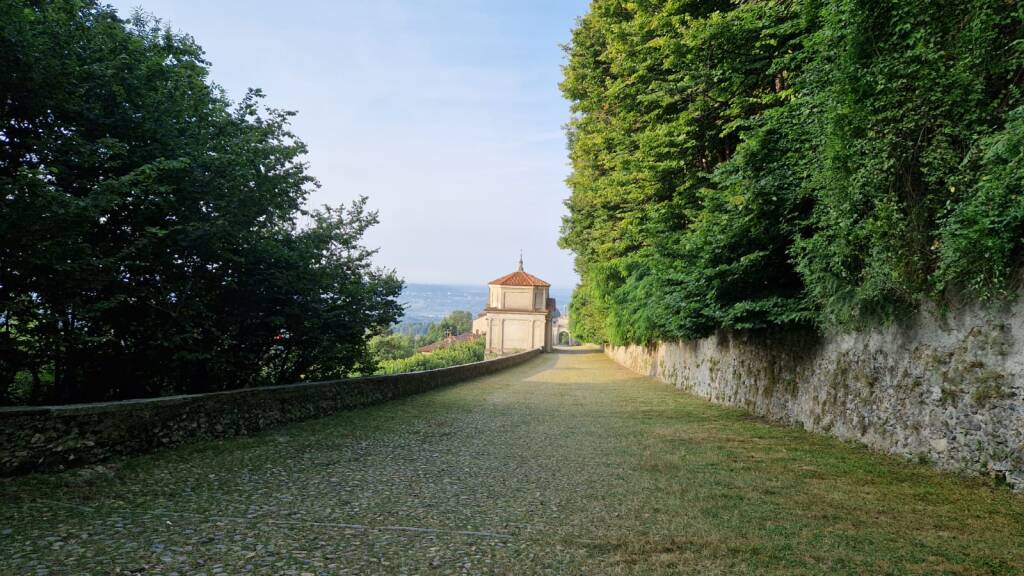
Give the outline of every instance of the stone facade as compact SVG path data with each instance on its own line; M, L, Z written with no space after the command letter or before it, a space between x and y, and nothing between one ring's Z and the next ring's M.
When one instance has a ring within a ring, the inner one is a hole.
M486 313L482 312L473 320L472 327L472 332L477 335L485 335L487 332L487 322Z
M555 344L560 344L563 337L566 341L566 345L575 346L579 344L571 334L569 324L569 316L566 314L558 314L552 321L552 339Z
M929 461L942 468L991 476L1024 491L1024 302L996 310L973 306L944 313L928 310L902 323L862 332L821 336L813 332L721 333L699 341L664 343L652 346L607 347L606 353L620 364L717 403L743 408L757 415L858 442L878 450Z
M486 352L493 355L502 355L535 349L542 349L548 352L551 348L550 332L547 328L546 314L542 312L531 312L496 310L489 310L487 314L486 335Z

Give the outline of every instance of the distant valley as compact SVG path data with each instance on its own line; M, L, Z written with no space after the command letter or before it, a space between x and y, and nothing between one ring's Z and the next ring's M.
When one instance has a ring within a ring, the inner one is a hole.
M407 283L399 300L406 308L405 316L395 328L396 332L408 334L420 334L426 332L426 327L432 322L438 322L453 310L465 310L471 312L474 317L486 306L488 290L487 285L454 285ZM549 294L556 299L559 310L565 313L571 294L571 289L552 287Z

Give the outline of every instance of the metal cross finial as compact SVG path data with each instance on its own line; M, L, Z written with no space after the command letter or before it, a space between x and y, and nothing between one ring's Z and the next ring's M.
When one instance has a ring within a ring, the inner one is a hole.
M523 253L521 248L520 255L518 265L518 271L522 271L524 270L523 259Z

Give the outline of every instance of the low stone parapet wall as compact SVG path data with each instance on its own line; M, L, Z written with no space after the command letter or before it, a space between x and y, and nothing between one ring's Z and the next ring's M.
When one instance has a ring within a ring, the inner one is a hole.
M329 415L338 411L392 400L493 373L522 363L536 356L539 349L510 356L442 369L393 375L244 389L212 393L91 404L0 408L0 476L99 462L114 457L141 453L197 440L253 434L275 425Z
M717 403L743 408L757 415L858 442L878 450L929 461L942 468L990 476L1024 490L1024 306L1020 303L1000 310L973 308L942 313L924 312L903 323L862 332L821 336L813 332L722 333L697 341L606 348L606 353L620 364Z

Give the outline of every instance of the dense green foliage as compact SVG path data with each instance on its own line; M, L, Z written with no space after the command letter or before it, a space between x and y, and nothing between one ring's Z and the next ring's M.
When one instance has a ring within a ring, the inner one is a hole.
M368 342L368 351L371 358L377 362L407 358L415 354L417 348L422 345L419 343L420 339L414 336L392 333L386 333L373 336Z
M401 280L370 265L371 252L359 243L366 229L377 221L361 199L348 207L307 212L300 208L316 184L301 159L306 147L288 131L289 113L263 108L256 90L234 105L209 80L202 50L190 37L174 33L144 15L122 22L113 10L89 0L0 1L0 257L0 402L72 402L203 391L345 375L366 357L366 336L398 320Z
M457 342L429 353L419 353L406 358L378 362L377 374L393 374L422 371L450 367L484 360L485 343L483 338L476 338L469 341Z
M431 323L428 327L427 332L423 341L423 345L438 341L448 336L455 336L472 331L473 314L467 311L456 310L450 313L438 323Z
M583 340L643 343L661 339L697 338L719 329L744 329L806 324L846 328L891 319L918 306L923 300L962 292L984 299L1014 294L1024 239L1024 64L1024 7L1006 0L870 1L864 0L660 1L595 0L572 34L562 90L574 108L568 131L573 170L561 244L574 251L581 282L570 305L575 334Z
M451 312L438 323L429 323L425 335L404 334L390 331L373 336L368 342L368 357L352 375L362 375L368 373L392 374L446 367L483 360L483 339L476 342L455 344L428 354L417 353L417 349L434 343L451 336L457 336L469 332L472 328L472 316L470 312L456 310Z
M472 316L470 312L457 310L451 312L438 323L429 323L424 335L407 334L391 331L373 336L368 342L368 351L371 362L366 365L371 368L374 362L378 362L408 358L414 355L417 349L441 340L449 336L456 336L469 332L472 328Z

